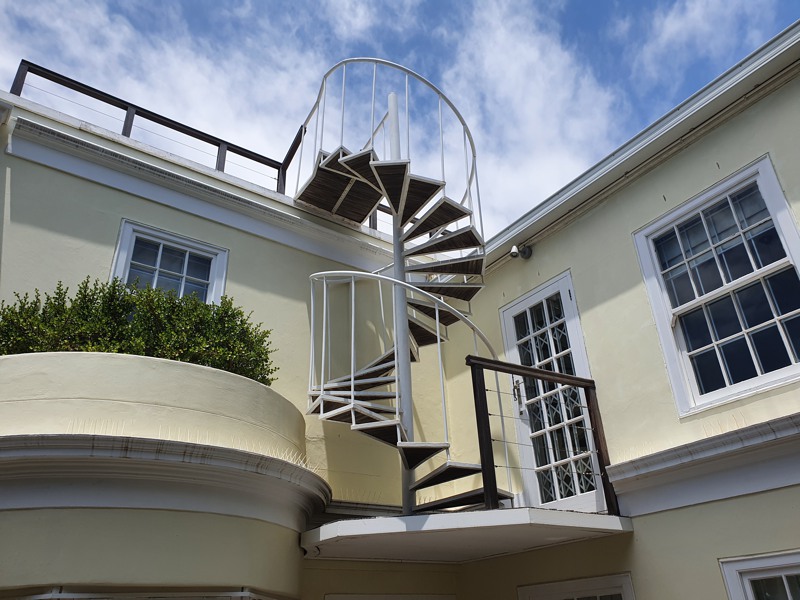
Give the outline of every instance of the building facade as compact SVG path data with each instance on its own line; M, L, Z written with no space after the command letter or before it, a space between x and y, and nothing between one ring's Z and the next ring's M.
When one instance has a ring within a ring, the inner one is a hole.
M89 353L46 353L0 356L0 598L87 598L518 599L800 599L800 232L800 151L800 25L795 25L579 177L488 241L482 236L474 143L458 110L438 88L406 69L380 61L348 61L330 70L287 158L274 162L206 135L217 151L215 164L204 166L131 137L131 121L153 115L129 104L123 108L120 134L25 98L22 80L0 98L1 165L0 298L94 278L144 281L214 302L226 293L272 331L279 379L270 387L214 369L153 358ZM274 180L258 186L226 171L226 152L274 169ZM420 134L423 92L432 95L439 120L429 139ZM346 103L360 67L373 74L363 102ZM49 77L45 70L24 64L29 76Z

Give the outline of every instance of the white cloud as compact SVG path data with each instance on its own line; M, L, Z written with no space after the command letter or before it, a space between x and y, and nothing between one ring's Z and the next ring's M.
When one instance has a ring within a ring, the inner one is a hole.
M10 83L19 58L26 57L45 66L190 125L269 156L281 158L315 99L321 75L347 51L347 40L335 42L336 34L371 40L373 49L382 45L375 32L394 31L399 39L423 22L426 12L417 0L385 4L357 3L347 32L341 23L326 21L315 3L294 2L290 12L263 10L263 4L243 2L214 14L213 29L191 29L179 4L108 5L100 0L32 0L24 6L11 0L0 0L0 20L9 26L0 53L0 80ZM456 4L440 23L423 23L436 37L437 56L424 47L409 47L405 51L423 61L435 60L444 73L434 81L459 107L476 138L486 232L492 234L556 191L619 142L620 96L597 82L589 67L561 42L553 10L540 14L527 2ZM326 7L346 8L340 1ZM409 56L390 57L404 63Z
M7 1L0 3L0 20L9 26L0 54L0 79L10 83L20 58L27 58L44 66L204 131L272 157L282 158L316 96L320 75L328 64L313 45L300 43L283 24L269 15L254 15L243 5L219 18L232 20L237 29L237 38L224 40L189 32L178 5L140 6L153 25L147 30L135 27L124 14L114 13L106 3L96 0L36 0L36 9Z
M509 2L477 3L464 31L452 65L445 75L443 89L459 106L476 138L484 219L487 231L492 234L545 199L583 171L617 143L620 100L613 90L605 88L596 80L588 66L580 62L562 42L546 17L541 18L534 12L522 12L521 4Z
M705 61L713 65L718 72L731 65L742 53L754 50L757 45L769 37L768 32L774 18L775 0L756 2L749 0L679 0L665 8L656 8L644 29L644 41L640 48L636 49L633 74L644 88L664 87L671 96L683 81L685 72L694 62Z

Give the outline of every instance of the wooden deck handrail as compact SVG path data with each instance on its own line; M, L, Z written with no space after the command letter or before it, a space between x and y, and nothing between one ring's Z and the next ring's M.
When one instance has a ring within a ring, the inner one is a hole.
M227 153L232 153L277 171L276 184L278 193L285 193L286 172L305 132L305 128L301 127L282 161L267 157L149 110L26 60L22 60L19 66L10 90L11 94L21 96L27 74L33 74L72 90L125 111L125 117L121 133L124 137L130 137L134 118L138 117L217 147L216 170L224 172Z
M484 496L487 509L497 508L499 504L488 411L483 371L486 369L498 372L541 380L584 389L587 409L591 423L591 432L598 460L602 489L609 514L619 515L618 501L607 474L607 467L610 463L601 417L597 403L596 389L594 380L478 356L467 355L465 364L471 368L481 464L484 481Z

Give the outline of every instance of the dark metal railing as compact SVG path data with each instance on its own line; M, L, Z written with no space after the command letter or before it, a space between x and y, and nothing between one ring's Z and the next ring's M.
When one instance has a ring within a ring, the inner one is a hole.
M596 389L594 380L476 356L468 355L465 362L471 369L484 493L484 501L487 509L495 509L499 507L499 496L497 486L485 381L484 370L489 370L583 389L584 391L594 446L597 456L602 487L608 513L614 515L620 515L617 499L608 477L606 467L610 464L601 417L598 409Z
M217 147L216 170L224 172L228 152L276 170L276 190L280 193L285 193L287 170L300 145L305 129L301 126L282 161L276 160L231 143L104 92L75 80L25 60L21 60L10 91L14 95L21 96L27 74L32 74L117 108L126 112L121 132L123 136L130 137L135 118L140 118Z

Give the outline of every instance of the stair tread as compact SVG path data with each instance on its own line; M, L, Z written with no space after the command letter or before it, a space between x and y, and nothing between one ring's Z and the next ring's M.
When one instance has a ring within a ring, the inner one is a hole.
M408 179L407 190L401 218L401 225L404 226L444 187L444 182L414 175L409 175Z
M352 404L349 397L334 396L330 396L326 394L321 394L322 399L327 403L335 404L340 406L353 406L362 407L377 412L394 413L396 412L395 407L389 405L379 404L364 400L355 400Z
M352 180L352 177L343 175L338 173L323 169L317 168L311 178L296 197L297 201L313 206L329 213L333 211L337 204L339 199L345 191Z
M469 225L455 231L449 232L444 232L419 245L408 250L403 254L407 256L472 248L482 245L482 240L473 226Z
M374 187L376 190L380 191L380 184L375 174L370 165L371 162L377 160L377 156L372 148L348 155L339 159L340 164L367 183Z
M352 425L351 429L368 435L381 442L396 448L398 442L404 440L406 436L399 419L388 419L390 420Z
M481 466L477 464L448 461L438 467L412 484L410 489L414 490L418 490L472 475L481 473Z
M481 275L483 272L484 256L470 256L467 257L422 263L409 266L405 269L409 272L434 273Z
M432 206L430 210L420 217L418 221L404 233L401 240L406 241L422 236L470 215L471 211L448 197L442 197Z
M371 166L379 182L380 187L384 195L395 213L400 212L404 198L404 196L408 181L409 161L405 160L401 161L371 161Z
M367 220L370 215L375 209L381 199L382 193L363 181L352 179L352 185L344 191L332 213L360 224ZM350 173L348 176L353 177Z
M438 337L435 330L409 314L408 320L410 333L414 338L418 346L422 347L438 343L439 339L446 341L446 336L440 331Z
M424 314L432 319L436 319L437 313L435 306L432 304L415 299L409 298L406 303L414 310ZM438 314L439 322L446 326L451 325L459 321L459 318L452 312L443 307L439 307Z
M379 377L384 377L386 373L390 373L395 367L395 362L393 359L393 352L391 350L392 360L385 362L371 363L365 367L356 371L353 375L357 381ZM350 373L343 376L329 380L328 383L350 382L351 377ZM385 354L378 359L388 356Z
M450 447L449 443L431 442L399 442L397 445L406 468L413 469L423 462L442 451Z
M479 488L419 505L414 508L415 513L422 512L426 512L451 508L472 506L484 503L484 487ZM512 499L513 495L507 491L498 489L498 495L500 499Z
M356 391L363 391L375 387L392 384L396 382L396 378L392 376L369 377L356 378L351 387L351 379L348 375L346 378L336 381L330 381L323 386L323 391L338 389L349 389L353 386Z
M417 288L432 294L451 297L461 300L468 301L472 299L484 286L480 284L446 283L437 283L424 283L416 284Z
M353 174L347 168L340 164L340 159L351 154L347 148L343 146L340 146L333 151L319 164L320 168L329 170L343 175L351 179L353 178Z
M392 399L396 397L396 393L393 391L380 391L368 389L369 390L357 390L354 392L348 389L344 390L325 390L324 395L333 397L348 398L352 395L357 399Z

